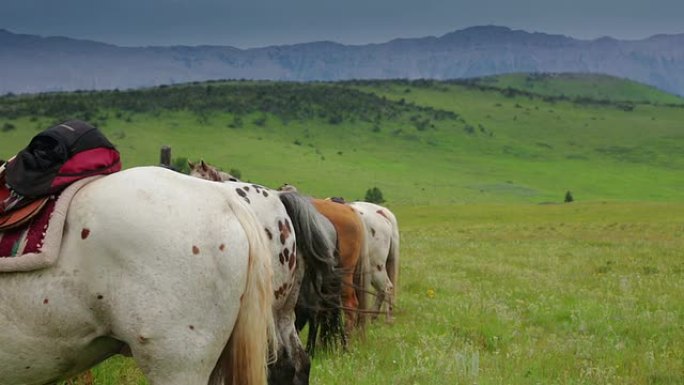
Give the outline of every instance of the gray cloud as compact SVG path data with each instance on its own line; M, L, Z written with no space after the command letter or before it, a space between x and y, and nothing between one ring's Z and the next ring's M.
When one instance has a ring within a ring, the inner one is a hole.
M400 37L438 36L454 30L476 25L496 24L523 30L562 34L585 39L607 36L619 38L638 39L661 33L684 33L684 1L678 0L456 0L288 0L64 0L1 0L0 5L0 27L14 32L88 39L128 46L165 45L183 44L188 45L210 44L249 47L327 40L350 44L381 42Z

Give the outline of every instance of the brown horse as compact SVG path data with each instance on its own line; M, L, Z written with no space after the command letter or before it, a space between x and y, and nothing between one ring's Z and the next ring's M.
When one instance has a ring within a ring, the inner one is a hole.
M342 275L342 302L346 317L345 328L345 334L349 335L355 327L363 327L365 320L365 311L369 308L366 294L369 287L368 273L370 269L367 265L368 259L361 258L365 240L365 226L356 210L349 205L329 200L312 198L312 202L318 211L332 223L337 233L339 260L338 265ZM282 191L297 191L293 185L285 184L278 189Z

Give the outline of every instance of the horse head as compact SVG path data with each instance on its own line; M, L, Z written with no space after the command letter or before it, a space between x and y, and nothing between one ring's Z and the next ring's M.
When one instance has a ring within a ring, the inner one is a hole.
M191 170L189 175L192 176L212 181L222 182L229 181L238 182L239 179L230 174L220 170L217 167L210 165L203 160L198 163L194 163L188 160L188 164Z

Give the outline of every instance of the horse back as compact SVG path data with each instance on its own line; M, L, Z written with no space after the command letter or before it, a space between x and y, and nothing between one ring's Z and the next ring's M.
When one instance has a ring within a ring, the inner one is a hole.
M351 243L360 248L363 235L364 225L356 211L349 205L337 203L332 201L317 199L313 199L313 203L317 210L331 222L335 228L338 234L338 242L343 243Z

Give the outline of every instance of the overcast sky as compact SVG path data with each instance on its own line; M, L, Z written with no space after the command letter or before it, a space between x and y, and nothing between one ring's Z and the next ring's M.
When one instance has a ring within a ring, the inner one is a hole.
M662 33L684 33L684 0L334 0L52 0L0 0L0 28L13 32L49 36L62 36L100 41L125 46L174 45L226 45L243 48L326 40L349 44L381 43L398 37L440 36L451 31L477 25L499 25L528 31L562 34L582 39L610 36L622 39L639 39Z

